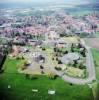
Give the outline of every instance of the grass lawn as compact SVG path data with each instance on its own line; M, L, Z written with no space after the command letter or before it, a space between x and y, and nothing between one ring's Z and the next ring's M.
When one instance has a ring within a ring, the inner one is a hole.
M84 70L83 70L76 68L72 67L68 67L66 71L66 74L73 77L78 77L83 78L84 76Z
M78 37L62 37L64 38L60 38L62 39L69 42L70 43L78 43Z
M99 39L99 32L96 32L96 37L98 37Z
M96 74L97 82L93 84L93 88L92 89L94 97L96 97L96 100L99 100L99 82L98 84L99 80L99 50L95 49L92 49L92 52L95 64Z
M5 72L1 74L0 75L0 94L1 100L32 100L93 100L92 92L90 88L86 85L82 86L78 85L71 85L65 82L59 78L55 79L57 80L52 80L50 79L46 76L39 76L38 79L31 80L26 78L25 75L21 74L20 75L17 71L17 64L19 61L20 60L10 59L8 57L4 65L5 67ZM54 95L48 95L47 91L49 90L47 89L51 89L56 90L56 94ZM32 90L33 89L38 89L38 91L37 93L33 93ZM10 86L11 84L11 88L9 89L7 88L9 84Z
M96 71L96 76L99 81L99 50L95 49L92 49L92 52L94 60Z

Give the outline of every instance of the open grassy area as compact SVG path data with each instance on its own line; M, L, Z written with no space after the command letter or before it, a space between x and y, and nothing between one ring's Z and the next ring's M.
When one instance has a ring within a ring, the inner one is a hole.
M96 32L96 37L98 37L99 39L99 32Z
M99 50L95 49L92 49L92 52L94 60L96 71L96 76L99 81Z
M78 43L78 37L63 37L62 39L69 42L70 43Z
M5 100L36 100L93 100L92 92L87 85L82 86L78 85L71 85L65 82L59 78L55 79L57 80L52 80L50 79L46 76L39 76L38 79L31 80L26 78L25 75L21 74L20 75L17 71L17 65L18 61L14 59L12 59L12 60L8 58L5 63L4 65L5 67L5 72L1 74L0 75L0 97L4 98L6 98L2 100ZM48 89L51 89L56 90L56 94L54 95L48 95ZM32 90L33 89L37 89L40 90L36 93L33 93ZM11 88L9 89L7 88L9 84L10 86L11 84Z
M96 76L97 80L95 83L93 83L92 87L93 85L92 89L95 100L99 100L99 50L95 49L92 49L92 52L95 65L96 72Z
M79 68L70 67L66 70L66 74L73 77L79 77L83 78L84 76L84 71L86 70L77 69Z

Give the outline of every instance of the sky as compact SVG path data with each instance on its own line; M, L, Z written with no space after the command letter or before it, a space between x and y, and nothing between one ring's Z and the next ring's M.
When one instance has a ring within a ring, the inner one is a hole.
M30 7L31 6L44 5L42 6L47 5L45 6L50 5L58 5L62 4L67 5L72 5L73 6L80 5L84 4L82 5L87 4L88 4L98 1L99 3L99 0L0 0L0 8L5 7L23 7L27 6Z
M0 3L59 3L72 4L84 4L89 3L93 0L0 0ZM96 1L97 0L95 0L95 1Z

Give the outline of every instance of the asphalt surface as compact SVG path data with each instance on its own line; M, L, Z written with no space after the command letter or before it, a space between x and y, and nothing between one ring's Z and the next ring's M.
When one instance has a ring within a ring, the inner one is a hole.
M84 40L81 40L82 44L86 47L87 51L86 63L87 67L86 70L87 68L88 77L84 79L77 78L71 77L67 75L66 76L63 72L55 70L56 69L52 69L55 73L61 77L64 81L74 84L84 84L82 85L90 83L95 80L96 80L95 72L95 68L93 59L92 54L90 50L90 46L89 48L85 43Z

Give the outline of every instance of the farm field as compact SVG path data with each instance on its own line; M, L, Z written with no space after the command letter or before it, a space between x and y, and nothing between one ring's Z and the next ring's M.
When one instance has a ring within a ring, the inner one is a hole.
M85 38L85 40L87 44L88 45L93 48L99 49L99 38Z

